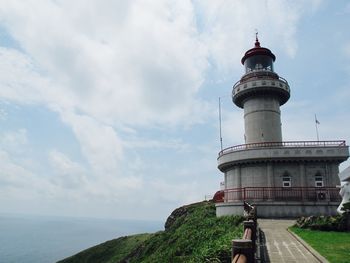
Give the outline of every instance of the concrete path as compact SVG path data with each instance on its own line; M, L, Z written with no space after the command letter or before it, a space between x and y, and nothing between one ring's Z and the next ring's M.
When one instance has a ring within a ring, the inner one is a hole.
M317 258L307 249L298 240L298 239L288 232L286 229L294 224L294 220L265 219L258 219L258 223L261 230L261 237L263 242L261 242L261 246L264 246L265 254L264 251L261 255L261 262L283 263L302 262L306 262L310 263L315 262L324 262L323 260Z

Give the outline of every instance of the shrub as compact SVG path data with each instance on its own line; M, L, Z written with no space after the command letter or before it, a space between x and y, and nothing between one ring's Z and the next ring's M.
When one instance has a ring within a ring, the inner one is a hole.
M343 213L349 213L350 211L350 202L346 202L348 203L344 203L341 209L343 211L345 212Z
M298 219L295 225L296 226L300 228L305 228L314 230L331 231L346 231L346 220L345 215L337 215L335 216L316 216L302 217Z

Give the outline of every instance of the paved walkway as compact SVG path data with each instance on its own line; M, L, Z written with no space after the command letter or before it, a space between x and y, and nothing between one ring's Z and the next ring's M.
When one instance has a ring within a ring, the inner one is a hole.
M288 220L258 219L258 223L260 228L262 232L262 239L263 241L261 245L265 247L265 253L262 253L261 258L261 262L283 263L302 262L306 262L310 263L315 262L322 262L313 255L291 234L287 230L288 227L294 224L294 220Z

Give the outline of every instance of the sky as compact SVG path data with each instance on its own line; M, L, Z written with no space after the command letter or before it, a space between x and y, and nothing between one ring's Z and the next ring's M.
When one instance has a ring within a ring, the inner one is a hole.
M218 98L221 97L223 146L227 147L244 143L243 111L232 104L231 98L232 86L245 73L240 61L245 51L253 47L257 29L261 45L270 49L276 56L275 71L289 82L292 97L281 109L283 140L316 140L315 113L320 124L318 128L320 140L350 140L350 32L350 2L325 0L250 0L195 0L191 1L157 0L116 1L108 0L26 0L0 0L0 212L30 214L129 219L163 220L178 206L202 200L219 190L223 175L217 168L217 155L220 150L218 113ZM340 171L350 165L348 160L340 166Z

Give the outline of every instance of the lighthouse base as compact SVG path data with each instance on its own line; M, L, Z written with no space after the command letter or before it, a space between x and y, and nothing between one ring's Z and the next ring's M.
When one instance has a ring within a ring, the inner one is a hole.
M339 206L339 202L320 201L314 202L300 202L292 201L294 202L287 201L289 202L263 201L257 201L253 203L257 208L257 212L258 218L295 218L303 216L335 215L337 214L337 207ZM243 215L243 201L234 201L230 202L224 202L216 204L216 214L218 217L228 215Z

